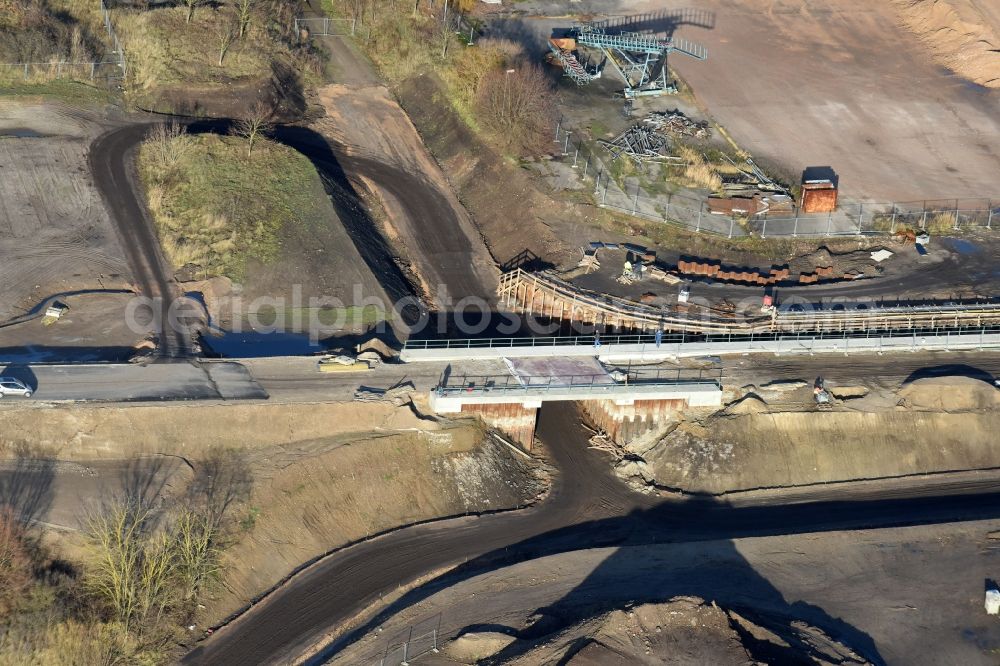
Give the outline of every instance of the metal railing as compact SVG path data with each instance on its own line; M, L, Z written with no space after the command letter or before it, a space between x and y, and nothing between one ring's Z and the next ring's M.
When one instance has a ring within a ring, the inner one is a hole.
M686 332L655 334L596 336L571 336L437 340L406 341L403 352L429 350L495 349L581 347L594 348L594 356L611 352L615 347L630 346L643 346L655 349L672 345L692 343L741 343L822 340L870 339L885 338L909 338L925 336L958 335L974 335L1000 333L1000 324L983 326L943 326L887 329L883 328L874 328L862 331L805 330L788 332L714 333L704 334Z
M596 373L526 377L507 374L450 376L444 379L434 390L439 396L476 393L539 393L573 391L613 391L626 388L647 387L662 387L697 384L717 386L721 385L722 375L721 369L670 369L615 371L611 373Z

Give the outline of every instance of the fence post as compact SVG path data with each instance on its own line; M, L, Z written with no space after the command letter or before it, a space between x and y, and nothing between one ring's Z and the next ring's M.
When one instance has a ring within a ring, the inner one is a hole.
M352 31L351 33L353 37L355 35L357 18L355 16L352 21Z
M28 80L28 63L25 63L24 66L24 79L27 80Z
M636 214L640 189L638 182L637 184L636 191L634 199L633 206L632 215L634 216Z
M991 224L993 213L993 211L992 202L989 202L990 206L988 213L987 228L991 230Z
M577 164L579 152L579 145L578 145L575 150L574 159L573 163L572 168L575 169L577 168Z
M863 217L863 202L859 206L859 219L858 228L856 233L859 237L862 233Z
M729 232L728 237L731 239L733 236L735 221L735 217L731 217L731 223Z
M927 213L926 206L923 212L921 223L921 230L926 229L926 225Z
M565 140L562 155L564 156L568 156L568 143L570 139L572 132L570 131L566 131Z
M767 220L765 216L763 223L761 233L761 237L762 239L766 238L766 224Z
M95 71L96 63L92 62L91 65L91 71L90 78L92 81L95 77Z
M894 234L895 230L896 211L895 206L893 203L891 224L890 233L890 235Z
M325 17L324 22L324 33L325 35L329 35L330 33L329 29L330 19Z
M606 201L608 192L608 188L610 180L610 175L605 181L605 185L602 202L602 206L606 205Z
M797 215L794 220L793 229L793 237L797 237L797 227L799 219Z
M826 235L830 237L832 230L832 211L828 211L828 220L827 231Z
M700 232L700 225L702 217L702 208L700 207L698 211L698 216L696 226L696 232ZM702 202L701 206L705 205Z

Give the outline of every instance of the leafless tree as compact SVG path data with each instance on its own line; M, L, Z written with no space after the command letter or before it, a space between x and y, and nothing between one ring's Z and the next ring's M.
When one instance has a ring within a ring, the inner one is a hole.
M207 3L207 0L183 0L184 4L187 8L186 23L190 23L193 18L194 14L196 8L203 5Z
M509 148L518 152L534 152L545 142L554 118L554 95L551 84L542 70L537 65L525 63L506 69L496 69L482 78L477 95L477 107L483 122Z
M237 18L228 12L220 11L217 23L215 29L216 35L219 41L219 52L218 65L222 66L225 57L228 51L239 35L239 30Z
M22 595L29 587L32 577L32 564L22 528L15 518L14 512L7 507L1 507L0 512L0 620L4 619L18 603Z
M257 102L246 111L234 124L233 133L247 140L248 144L248 157L252 156L254 145L257 141L268 133L273 126L273 113L271 107L263 102Z
M122 500L91 516L86 527L92 552L92 562L86 582L93 595L108 607L117 621L121 622L127 632L137 623L141 624L147 620L158 620L167 610L171 602L171 578L174 572L172 545L166 534L153 534L148 525L154 516L152 509L134 501Z
M239 27L238 36L242 40L250 23L253 12L259 0L235 0L234 5Z

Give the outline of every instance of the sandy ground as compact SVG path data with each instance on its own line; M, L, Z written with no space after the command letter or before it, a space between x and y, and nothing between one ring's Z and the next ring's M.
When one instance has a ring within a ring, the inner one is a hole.
M733 390L731 406L710 417L687 414L685 420L668 427L670 433L661 439L636 440L627 447L645 461L631 460L618 464L619 475L687 491L715 493L762 488L785 487L973 469L997 469L1000 465L994 444L1000 421L997 417L1000 393L989 381L966 377L934 377L914 380L901 387L885 388L876 381L827 382L837 402L829 411L818 411L813 404L812 381L762 382Z
M86 156L91 140L105 129L95 114L71 109L54 103L26 100L0 99L0 257L0 322L19 315L54 294L82 289L111 289L125 287L130 277L114 228L90 177Z
M1000 86L1000 6L990 0L895 0L896 7L906 27L922 38L940 62L961 75L980 85L996 88Z
M70 308L57 321L47 326L41 322L47 305L41 305L30 317L0 327L0 361L44 362L125 361L136 351L136 347L148 337L142 328L131 329L126 315L133 293L85 293L45 300L45 304L55 301Z
M796 175L809 166L832 166L839 175L844 197L884 201L997 196L994 174L1000 166L1000 124L994 112L998 94L976 86L938 66L921 40L903 27L891 4L854 0L833 5L815 0L742 0L738 3L710 0L699 5L715 13L714 29L685 25L676 26L678 35L709 47L709 60L702 62L676 55L671 63L692 87L698 101L752 155ZM691 4L672 0L619 0L612 2L554 0L519 4L517 10L558 16L570 13L627 14L683 8ZM552 27L566 27L570 19L539 20L525 19L511 34L541 52Z
M373 663L407 636L412 626L414 637L435 628L448 639L465 631L517 632L532 621L551 630L629 603L656 602L690 594L748 614L764 614L787 627L796 619L816 627L875 663L906 664L993 664L1000 641L1000 625L982 611L984 580L993 577L1000 562L1000 550L987 537L1000 523L991 521L937 526L719 541L695 544L598 549L540 558L488 573L440 591L414 607L406 609L332 662L338 664ZM427 664L442 663L427 655Z

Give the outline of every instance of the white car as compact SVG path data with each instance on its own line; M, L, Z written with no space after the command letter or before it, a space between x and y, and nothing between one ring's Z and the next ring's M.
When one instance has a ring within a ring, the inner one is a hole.
M10 377L0 377L0 397L5 397L10 395L28 397L32 396L32 390L20 380Z

